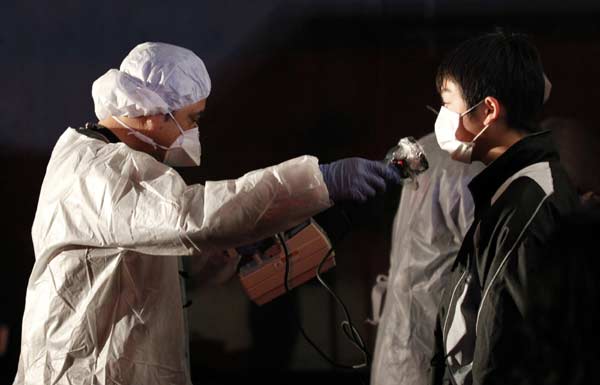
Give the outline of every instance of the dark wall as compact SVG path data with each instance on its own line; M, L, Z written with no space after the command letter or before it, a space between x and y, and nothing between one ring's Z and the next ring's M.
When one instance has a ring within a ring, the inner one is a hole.
M543 2L548 7L540 13L530 1L526 13L513 2L491 2L483 9L471 1L461 1L459 10L444 2L409 2L404 9L392 1L266 1L261 3L240 1L199 2L176 6L157 1L108 2L64 2L48 4L30 0L7 6L2 15L2 91L0 95L0 148L5 169L0 192L5 206L2 224L6 263L2 269L2 314L18 329L27 278L34 260L29 232L46 163L55 140L67 126L95 120L90 93L91 83L108 69L118 67L121 59L135 44L149 40L170 42L191 48L205 59L214 84L202 130L203 167L181 172L191 182L229 178L306 153L316 155L324 162L355 155L379 160L404 135L421 136L433 130L434 116L423 107L439 103L434 84L435 69L443 54L461 40L499 25L530 33L538 47L554 89L544 115L574 118L594 130L597 123L597 91L600 87L600 39L594 2L575 2L568 12L561 9L562 2ZM365 288L363 302L369 301L370 287L376 275L387 270L390 223L395 210L394 196L355 210L353 231L338 255L349 275ZM363 329L371 346L374 340L374 331ZM354 314L360 321L370 314Z

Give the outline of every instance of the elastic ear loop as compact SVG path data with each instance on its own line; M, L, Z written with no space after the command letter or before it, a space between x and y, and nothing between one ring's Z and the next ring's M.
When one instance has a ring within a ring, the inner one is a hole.
M150 145L155 149L158 147L164 150L167 150L168 148L157 143L151 138L147 136L132 128L126 124L117 117L113 116L111 117L125 128L129 130L128 135L132 135L134 136L141 141Z
M483 103L485 99L482 100L474 105L470 108L464 112L460 114L460 117L462 117L468 114L472 111L482 103Z
M177 126L181 133L182 134L184 134L184 131L175 118L171 112L168 112L169 115L173 120Z
M476 136L475 136L471 142L475 142L484 132L490 125L489 124L485 126L484 127Z
M466 115L472 111L478 106L482 103L483 103L485 99L482 100L470 108L466 111L459 115L462 117ZM484 127L471 141L472 143L476 141L487 129L490 125L489 124L485 126Z

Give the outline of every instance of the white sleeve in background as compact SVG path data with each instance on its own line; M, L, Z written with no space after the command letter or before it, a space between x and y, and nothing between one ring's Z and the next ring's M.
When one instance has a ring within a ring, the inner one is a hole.
M404 186L393 226L387 289L383 313L379 323L371 375L371 385L428 385L428 374L434 342L433 332L437 309L450 267L472 219L473 205L468 186L469 180L483 168L479 165L467 165L454 161L439 148L434 134L429 134L420 140L429 161L430 169L418 176L418 190L411 183Z

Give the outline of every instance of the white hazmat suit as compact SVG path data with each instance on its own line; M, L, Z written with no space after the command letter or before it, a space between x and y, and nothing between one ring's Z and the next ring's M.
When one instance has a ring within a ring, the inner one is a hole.
M41 190L32 232L36 261L28 283L19 366L14 384L41 385L191 384L186 364L186 336L179 278L179 255L192 256L209 268L232 274L239 260L222 251L229 248L253 242L293 226L332 205L315 157L303 156L272 167L248 173L239 179L187 185L176 171L145 153L133 150L124 143L113 143L69 128L59 139L52 153ZM100 88L117 94L94 95L98 117L114 115L133 117L173 109L180 100L173 96L191 68L198 65L197 61L177 68L164 64L162 73L143 67L134 80L127 72L134 73L136 62L126 58L119 73L109 71L120 86ZM210 83L207 77L190 81L184 85L192 103L208 95ZM147 54L166 47L149 45L141 48ZM133 84L123 86L123 78ZM164 103L156 106L157 97Z
M471 179L484 168L482 164L463 164L452 160L449 155L440 149L433 132L419 140L427 156L431 168L417 177L418 190L412 184L404 187L394 222L387 289L383 310L379 323L371 375L371 385L424 385L428 383L428 373L434 345L434 325L442 292L452 264L464 237L473 219L473 202L467 186Z

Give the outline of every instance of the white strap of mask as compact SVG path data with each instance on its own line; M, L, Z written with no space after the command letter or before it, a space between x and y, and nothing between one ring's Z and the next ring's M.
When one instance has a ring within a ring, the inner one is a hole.
M486 100L484 99L474 105L470 108L468 109L464 112L459 115L462 117L466 115L472 111L476 108L482 103Z
M486 100L484 99L474 105L466 111L461 114L460 116L462 117L466 115L472 111ZM486 125L471 141L471 142L475 142L485 131L490 125Z
M125 128L129 130L128 135L132 135L134 136L141 141L148 144L152 146L156 149L157 147L166 150L168 149L168 147L163 146L157 143L151 138L136 130L132 128L126 124L121 120L117 117L113 116L111 117Z
M179 129L182 135L183 133L184 135L184 131L175 118L171 112L168 112L168 113L175 123Z
M490 125L489 124L485 126L484 127L476 136L475 136L471 142L475 142L485 131Z

